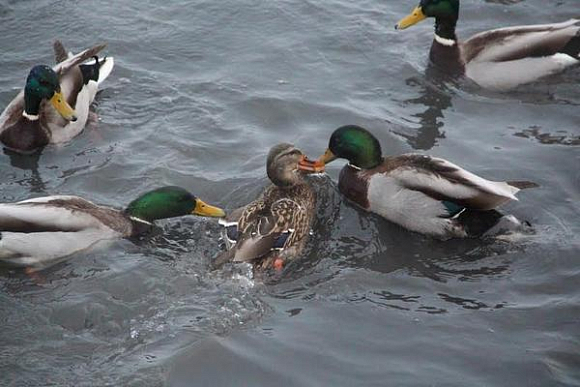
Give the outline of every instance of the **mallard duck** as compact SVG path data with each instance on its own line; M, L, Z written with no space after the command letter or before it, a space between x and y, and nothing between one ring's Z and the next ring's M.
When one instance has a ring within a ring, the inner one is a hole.
M0 203L0 262L21 266L44 267L74 253L88 248L100 241L136 236L151 228L155 220L183 216L190 214L213 217L225 216L224 211L216 207L210 206L183 188L172 186L167 186L147 192L130 203L124 211L98 205L77 196L51 196L35 198L14 203Z
M580 63L580 19L572 19L561 23L507 27L479 33L464 42L458 42L455 32L455 28L459 13L459 0L421 0L419 5L396 25L395 29L405 29L429 17L435 17L435 33L430 52L430 60L437 67L453 75L464 75L482 87L492 89L509 89L561 71L569 67Z
M229 261L240 262L253 262L255 267L264 269L271 268L281 269L286 261L296 258L302 251L307 241L315 215L316 197L314 190L304 178L304 173L309 173L314 169L304 161L305 157L303 153L292 145L283 143L275 146L270 151L267 158L267 175L273 184L267 187L258 199L241 208L236 210L219 222L227 228L227 236L226 240L230 242L229 249L217 257L213 263L213 267L218 267ZM298 165L301 161L305 166L305 170Z
M99 45L83 51L77 55L67 54L61 42L56 40L54 47L57 65L52 68L45 65L34 66L27 77L24 89L12 101L0 116L0 140L7 148L22 153L30 153L50 143L61 143L69 141L81 132L86 125L89 114L89 107L95 96L99 86L110 73L114 65L113 57L99 59L97 55L106 45ZM90 63L82 64L91 58L95 59Z
M348 159L349 163L341 171L338 184L340 192L363 209L377 214L409 230L437 237L443 239L468 236L465 226L458 220L458 216L466 209L486 211L491 210L510 200L519 200L514 196L520 189L538 186L530 181L513 181L503 182L491 181L478 176L444 159L420 154L405 154L398 156L383 157L379 141L366 129L352 124L335 129L330 139L328 149L315 163L313 169L317 172L323 171L325 165L338 158Z

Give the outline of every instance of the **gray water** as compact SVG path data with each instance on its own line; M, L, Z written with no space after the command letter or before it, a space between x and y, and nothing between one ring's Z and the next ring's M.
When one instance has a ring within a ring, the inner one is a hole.
M0 273L0 384L8 386L164 386L580 386L580 168L580 101L578 68L510 93L489 93L470 86L432 83L424 74L433 31L430 20L400 33L392 26L415 6L415 1L307 1L53 0L0 0L0 108L13 98L33 64L52 63L51 40L59 37L70 50L78 51L98 42L108 42L107 54L114 56L117 64L93 107L100 120L67 145L47 147L39 156L0 155L0 200L11 201L49 194L77 194L97 202L121 207L144 191L164 184L181 185L208 201L232 209L253 199L265 184L265 154L278 142L293 142L313 157L323 151L332 130L344 124L361 124L377 134L387 155L415 151L444 157L490 179L530 179L542 186L519 194L520 200L501 209L531 223L535 232L499 240L456 240L441 242L417 235L363 212L342 200L334 183L342 163L330 164L329 176L312 178L320 197L316 233L303 260L273 280L254 278L245 265L210 273L208 263L221 249L216 221L192 217L161 222L163 233L142 241L122 241L74 256L30 278L20 271L5 270ZM498 26L562 21L580 13L578 0L463 1L458 31L460 38Z

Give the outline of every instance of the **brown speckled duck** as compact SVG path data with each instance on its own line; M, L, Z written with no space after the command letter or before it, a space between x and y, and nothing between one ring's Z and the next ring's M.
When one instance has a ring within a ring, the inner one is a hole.
M493 209L506 202L518 199L514 196L520 189L538 186L530 181L511 181L505 182L491 181L478 176L444 159L420 154L408 154L382 157L379 141L366 129L353 125L348 125L336 129L331 136L328 149L315 163L314 169L318 172L324 170L324 165L338 158L348 159L349 163L341 171L338 184L340 192L353 202L366 210L377 214L409 230L443 239L468 236L464 224L458 220L458 216L466 209L486 211Z
M229 261L240 262L253 262L255 267L281 269L286 261L296 258L302 251L309 237L310 230L316 213L316 194L304 177L304 173L310 173L314 170L311 166L301 167L299 163L305 164L305 155L291 144L278 144L271 149L267 158L267 175L273 184L267 187L259 198L245 206L234 211L220 222L226 227L229 249L214 259L214 269Z
M78 135L85 127L89 114L89 107L94 99L99 86L110 73L114 65L113 57L109 57L100 59L96 56L106 45L99 45L83 51L77 55L67 54L61 42L56 40L54 47L57 65L52 68L45 65L39 65L32 68L26 80L24 90L19 93L5 109L0 116L0 141L8 148L19 153L30 153L51 143L64 143ZM92 58L92 63L83 63Z
M571 66L580 64L580 19L572 19L561 23L507 27L478 33L462 43L457 40L455 29L459 13L459 0L421 0L419 5L396 25L395 29L405 29L429 17L435 18L435 33L430 52L430 60L437 67L453 75L464 75L484 88L500 90L510 89L518 86L561 71Z
M226 216L223 210L206 204L183 188L172 186L167 186L145 193L133 201L123 210L98 205L80 197L59 195L35 198L14 203L0 203L0 262L21 266L42 268L74 253L84 250L101 241L135 236L149 229L155 220L183 216L191 214L203 216L218 217Z

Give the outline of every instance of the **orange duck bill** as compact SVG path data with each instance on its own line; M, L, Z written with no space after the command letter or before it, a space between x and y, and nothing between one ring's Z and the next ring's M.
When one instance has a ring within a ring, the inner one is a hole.
M298 169L303 172L306 173L321 173L325 171L325 163L319 160L314 161L309 159L305 156L299 161L298 165Z

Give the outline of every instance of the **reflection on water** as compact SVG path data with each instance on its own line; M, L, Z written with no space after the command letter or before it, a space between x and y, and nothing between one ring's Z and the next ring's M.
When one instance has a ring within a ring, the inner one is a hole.
M541 127L537 126L531 126L527 129L524 129L520 131L515 132L513 136L520 137L530 139L534 139L541 144L546 144L550 145L555 144L559 145L576 146L580 145L580 135L575 135L560 131L559 134L554 134L547 132L543 132ZM515 129L512 125L509 129Z
M440 139L445 138L443 112L452 105L452 98L445 89L437 85L443 85L442 79L432 78L436 71L428 70L425 77L430 81L416 77L407 78L405 84L418 91L420 95L419 97L406 100L404 102L413 106L424 106L425 110L419 113L412 114L412 116L418 118L419 122L419 127L416 134L396 133L407 139L408 144L414 149L423 150L428 150L434 147Z
M6 148L3 148L4 154L9 157L11 166L23 170L30 171L31 173L29 178L24 179L19 182L22 185L27 187L31 193L45 193L46 189L45 184L39 172L39 160L43 150L39 150L31 154L25 155L15 152Z

